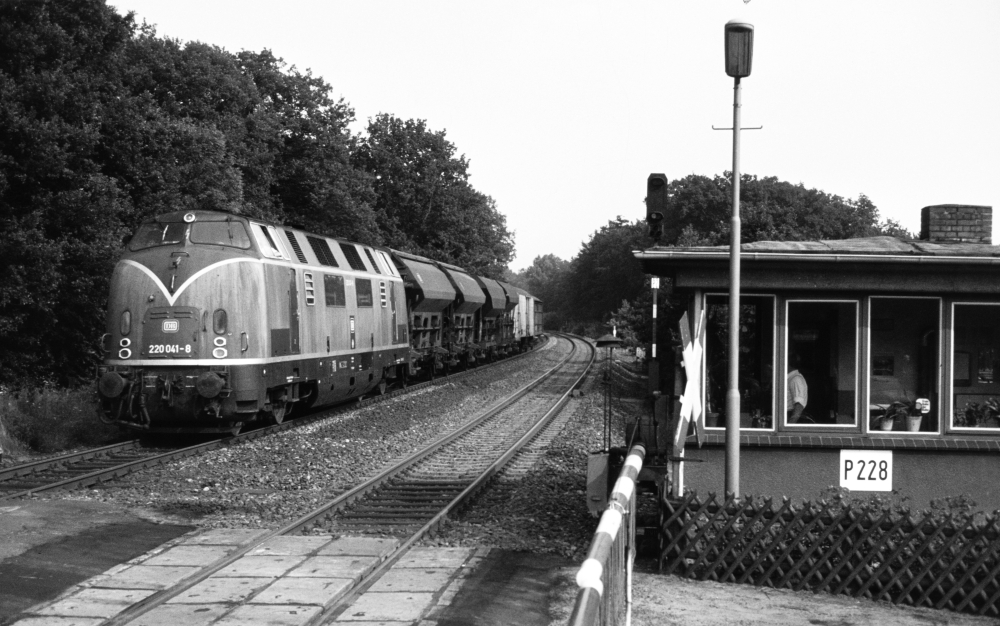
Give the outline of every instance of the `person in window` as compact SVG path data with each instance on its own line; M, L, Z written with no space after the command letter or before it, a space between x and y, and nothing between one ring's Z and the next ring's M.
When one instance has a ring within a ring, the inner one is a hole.
M787 423L797 423L802 419L804 410L808 403L808 385L804 377L799 371L801 360L800 356L795 353L790 354L789 363L793 369L788 372L786 381L787 387L787 399L786 406L788 407L787 418Z

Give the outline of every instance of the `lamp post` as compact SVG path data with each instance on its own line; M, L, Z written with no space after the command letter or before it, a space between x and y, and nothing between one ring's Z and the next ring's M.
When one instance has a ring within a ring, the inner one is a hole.
M730 252L730 271L728 317L728 351L729 361L726 412L726 440L725 491L739 498L739 445L740 423L739 357L740 312L740 250L741 224L739 207L740 183L739 163L740 139L741 78L749 76L751 72L754 28L751 24L738 20L731 20L725 26L725 58L727 75L734 78L732 201Z

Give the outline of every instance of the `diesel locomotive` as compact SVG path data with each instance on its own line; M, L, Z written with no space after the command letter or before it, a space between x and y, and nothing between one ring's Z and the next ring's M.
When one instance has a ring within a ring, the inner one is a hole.
M372 393L384 393L390 384L405 385L410 378L445 373L529 349L541 330L541 302L508 283L470 274L460 267L382 247L364 245L227 213L195 210L160 215L140 225L112 274L103 347L106 359L98 369L98 388L106 420L148 432L236 432L253 420L281 423L293 408L334 403Z

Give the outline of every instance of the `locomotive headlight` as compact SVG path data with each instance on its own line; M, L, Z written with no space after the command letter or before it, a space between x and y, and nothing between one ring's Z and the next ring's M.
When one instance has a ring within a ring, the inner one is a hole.
M123 348L119 351L118 355L120 359L126 359L130 358L132 353L130 349L128 348Z
M125 348L129 347L131 344L131 340L128 338L122 338L120 341L120 347Z
M131 328L131 313L128 309L122 312L120 322L120 335L129 335Z
M214 338L214 345L218 347L225 347L227 343L227 339L224 337L218 337Z
M223 309L218 309L214 312L213 319L213 324L214 332L218 335L226 334L228 321L227 312Z
M215 358L219 359L226 358L228 354L227 349L222 347L214 348L212 353Z

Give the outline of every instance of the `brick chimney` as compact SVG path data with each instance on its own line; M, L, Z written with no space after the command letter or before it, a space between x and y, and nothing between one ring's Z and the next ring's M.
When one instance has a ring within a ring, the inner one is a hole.
M936 243L964 243L991 244L992 224L992 206L948 204L923 207L921 214L921 226L920 239Z

